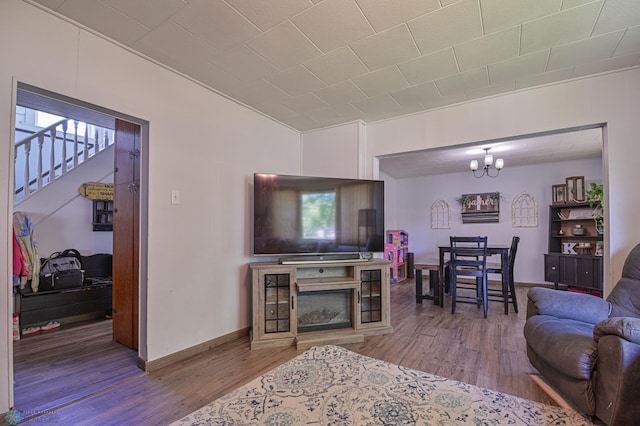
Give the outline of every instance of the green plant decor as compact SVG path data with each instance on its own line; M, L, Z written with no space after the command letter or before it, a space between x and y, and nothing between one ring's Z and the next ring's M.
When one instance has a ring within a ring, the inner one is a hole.
M602 233L604 229L604 198L603 185L591 182L589 187L586 192L587 198L590 204L590 207L594 209L593 215L596 226L598 232Z

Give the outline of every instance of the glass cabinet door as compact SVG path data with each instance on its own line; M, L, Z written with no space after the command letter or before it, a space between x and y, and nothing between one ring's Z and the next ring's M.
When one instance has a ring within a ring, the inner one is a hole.
M360 291L361 295L360 306L360 321L362 324L378 322L382 322L382 300L381 296L382 292L382 274L380 269L376 269L374 270L362 270L360 274L361 282L361 287Z
M290 302L291 298L290 289L290 274L286 273L280 274L265 274L264 277L264 304L265 320L264 329L266 334L271 333L276 333L289 332L291 327L291 306Z

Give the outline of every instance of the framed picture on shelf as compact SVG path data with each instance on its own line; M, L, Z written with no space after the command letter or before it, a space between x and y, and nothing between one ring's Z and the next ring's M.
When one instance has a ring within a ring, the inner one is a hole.
M553 198L552 199L553 204L564 204L568 201L567 198L567 185L565 184L559 184L555 185L552 185Z
M584 176L572 176L565 179L566 183L567 201L572 202L585 202L585 193Z
M594 253L595 256L603 256L604 252L604 248L603 244L605 244L601 241L597 241Z

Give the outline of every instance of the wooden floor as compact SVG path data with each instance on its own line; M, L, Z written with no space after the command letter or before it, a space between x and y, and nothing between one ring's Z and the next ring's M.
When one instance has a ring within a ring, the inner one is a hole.
M283 348L251 350L248 336L148 374L136 368L136 353L111 341L111 323L106 320L81 327L63 328L22 339L14 345L15 391L15 407L29 417L23 424L110 425L164 425L176 420L299 354L294 348ZM490 303L488 319L484 319L481 310L472 305L459 304L453 316L448 301L442 309L425 300L421 305L415 302L415 287L412 279L400 284L392 284L392 316L393 334L367 337L364 343L344 345L349 350L411 368L549 404L555 404L527 375L533 372L526 356L523 328L525 318L527 286L517 288L521 313L504 315L501 303Z

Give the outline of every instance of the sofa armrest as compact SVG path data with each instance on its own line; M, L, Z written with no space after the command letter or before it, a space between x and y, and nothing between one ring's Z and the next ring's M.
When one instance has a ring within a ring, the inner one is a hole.
M596 416L607 425L627 425L636 424L640 418L640 405L638 401L640 394L640 346L616 335L610 334L600 337L598 344L598 356L596 364L596 372L597 376L595 389L596 397Z
M592 324L596 324L608 318L611 308L610 303L598 297L587 294L556 290L542 287L534 287L529 290L528 295L528 300L527 317L539 314L553 316L557 318L571 319Z
M594 331L594 338L597 343L603 336L610 335L614 335L624 339L632 343L639 344L640 346L640 318L628 317L612 317L596 324Z

